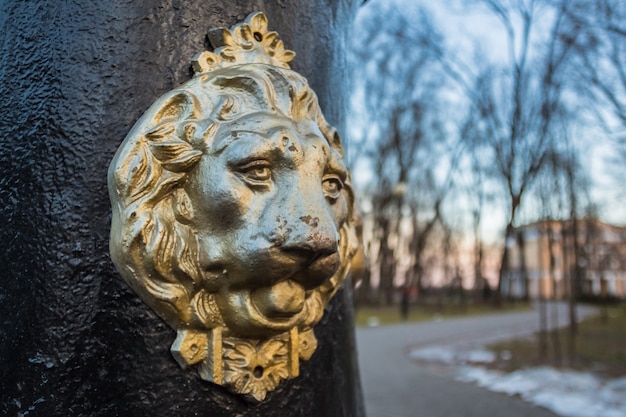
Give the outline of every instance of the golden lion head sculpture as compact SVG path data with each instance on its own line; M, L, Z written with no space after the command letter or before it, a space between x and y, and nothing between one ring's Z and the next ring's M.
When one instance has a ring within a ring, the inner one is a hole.
M158 99L134 126L118 151L109 170L109 184L113 213L110 247L112 258L124 279L142 299L179 333L171 349L181 367L197 366L201 377L260 400L283 379L298 376L300 359L309 359L317 344L312 328L322 318L324 307L345 278L358 244L354 228L353 194L339 136L322 115L316 96L304 78L287 67L294 53L284 50L274 31L268 32L264 14L251 15L246 22L224 31L224 47L200 54L194 62L195 78Z

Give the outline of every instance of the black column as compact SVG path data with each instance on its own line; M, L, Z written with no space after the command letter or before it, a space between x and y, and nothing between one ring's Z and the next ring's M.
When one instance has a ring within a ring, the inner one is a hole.
M301 377L285 382L263 402L254 406L220 387L200 380L194 372L181 370L168 352L175 335L123 282L110 261L108 253L110 218L106 174L110 159L132 125L157 97L191 77L190 60L195 53L207 48L205 33L209 27L233 25L257 9L266 13L271 27L297 55L292 67L309 79L328 120L342 132L347 95L344 48L358 0L191 1L159 0L131 1L35 1L7 0L0 3L0 389L0 414L11 416L356 416L363 416L348 290L342 290L327 307L326 315L315 331L320 345L311 360L302 363Z

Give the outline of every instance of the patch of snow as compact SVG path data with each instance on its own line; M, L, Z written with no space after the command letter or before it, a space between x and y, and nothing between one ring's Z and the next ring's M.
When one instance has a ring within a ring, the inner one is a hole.
M375 316L369 316L367 320L367 326L370 327L375 327L379 326L380 322L379 318Z
M559 370L548 367L531 368L510 373L505 373L472 366L464 366L459 369L457 378L462 381L475 383L492 391L505 393L511 395L519 395L525 400L548 409L564 417L626 417L626 377L610 381L604 381L588 373L565 370Z
M412 359L449 365L460 363L490 363L496 360L496 356L493 352L482 349L458 350L448 346L432 346L424 348L414 349L409 353L409 357Z
M474 363L493 363L496 359L496 353L486 350L478 349L474 349L463 353L465 354L460 356L463 362Z
M412 349L408 354L411 359L452 366L458 366L456 378L461 381L474 383L489 390L510 395L518 395L524 400L548 409L564 417L626 417L626 377L612 380L603 380L590 373L567 370L560 370L549 367L537 367L520 370L510 373L486 369L478 365L494 362L496 358L496 353L466 345L447 346L441 345ZM502 360L507 358L502 353Z
M451 365L452 364L456 363L454 350L444 346L433 346L425 348L415 349L409 353L409 357L412 359Z

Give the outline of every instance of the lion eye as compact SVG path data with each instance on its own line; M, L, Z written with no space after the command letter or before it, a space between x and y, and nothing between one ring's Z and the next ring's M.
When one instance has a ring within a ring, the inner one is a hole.
M245 165L238 168L237 171L247 180L254 183L266 182L271 179L271 172L270 165L265 161L255 161Z
M343 184L341 180L340 180L338 176L332 175L333 176L328 176L323 179L322 184L324 193L326 197L332 200L336 200L341 194L343 188Z

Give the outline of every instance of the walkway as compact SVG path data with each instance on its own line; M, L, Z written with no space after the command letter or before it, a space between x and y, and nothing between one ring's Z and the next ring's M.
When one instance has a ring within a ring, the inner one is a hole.
M407 359L407 352L414 346L484 343L492 340L511 338L532 333L538 329L538 313L534 311L445 320L441 321L357 329L357 340L359 352L359 362L364 393L367 417L555 417L553 413L527 403L518 398L490 392L474 385L455 381L452 374L439 372L430 367L417 364ZM582 308L579 315L589 315L593 310ZM560 316L564 321L567 316L564 304Z

